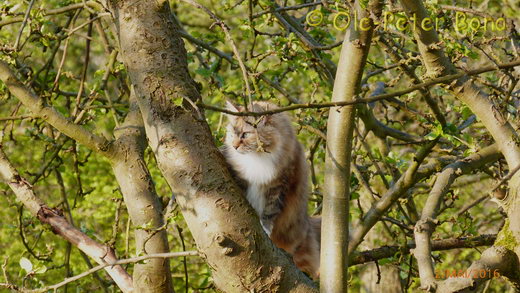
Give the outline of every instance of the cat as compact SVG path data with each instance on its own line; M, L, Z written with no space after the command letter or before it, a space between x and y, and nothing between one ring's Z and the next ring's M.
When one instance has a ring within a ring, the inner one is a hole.
M233 172L243 184L246 191L246 198L258 215L264 231L268 234L275 245L291 254L296 265L315 279L319 276L321 219L310 217L307 213L308 191L308 169L303 148L297 139L288 116L284 112L260 117L227 115L229 122L226 129L226 137L222 151ZM273 104L266 102L253 102L251 111L260 112L278 108ZM229 111L244 112L244 107L237 107L228 101L226 107Z

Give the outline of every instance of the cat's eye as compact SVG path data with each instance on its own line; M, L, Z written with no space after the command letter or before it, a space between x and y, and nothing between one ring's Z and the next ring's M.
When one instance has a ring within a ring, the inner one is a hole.
M241 139L245 139L249 136L250 132L243 132L240 136Z

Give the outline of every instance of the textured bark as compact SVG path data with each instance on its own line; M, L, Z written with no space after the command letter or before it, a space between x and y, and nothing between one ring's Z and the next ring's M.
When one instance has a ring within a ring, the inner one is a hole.
M231 176L223 158L214 145L212 136L203 115L194 105L200 98L197 88L187 70L186 52L166 1L112 1L111 8L118 28L123 59L134 87L142 115L149 144L154 152L160 169L175 195L184 217L201 253L212 270L214 282L219 289L228 292L316 292L315 288L311 281L293 265L287 256L274 246L263 231L255 214ZM181 107L172 101L182 101Z
M127 209L132 222L135 227L135 242L137 255L161 253L169 252L166 230L164 228L157 230L163 226L162 208L161 203L155 191L154 185L143 157L147 143L142 118L134 97L132 97L130 111L121 127L115 130L116 140L113 144L118 153L110 160L117 180L122 192ZM136 263L134 267L133 282L136 292L172 292L173 290L168 258L154 258L142 263ZM142 227L146 227L145 231Z
M325 185L322 216L321 260L320 277L320 292L346 292L348 287L347 280L347 253L350 186L350 167L355 107L350 105L345 107L334 107L329 110L329 116L327 126L327 141L325 165ZM372 23L370 23L370 29L366 31L358 30L352 26L347 34L343 43L335 78L332 98L332 102L354 100L357 93L359 92L363 71L370 47L373 29ZM368 9L378 15L381 11L381 5L379 1L371 1ZM369 17L368 11L357 7L359 17Z
M349 265L352 266L395 256L397 253L401 253L402 255L407 254L417 246L413 242L408 244L405 246L384 246L370 250L358 252L354 252L351 256L349 261ZM436 240L432 241L432 250L435 251L450 250L460 248L475 248L481 246L488 246L492 245L497 237L495 234L486 235L487 234L473 237L466 237L447 239Z

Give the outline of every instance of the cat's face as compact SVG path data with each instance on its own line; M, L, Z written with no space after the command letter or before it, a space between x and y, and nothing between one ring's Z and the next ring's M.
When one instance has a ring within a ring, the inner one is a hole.
M276 121L269 116L259 117L243 117L228 115L229 123L227 127L226 139L225 143L230 147L232 147L241 154L256 153L271 153L275 151L278 142L280 138L279 132L276 127ZM231 111L244 111L242 107L234 107ZM255 111L261 111L266 109L255 109ZM232 106L228 105L228 109Z

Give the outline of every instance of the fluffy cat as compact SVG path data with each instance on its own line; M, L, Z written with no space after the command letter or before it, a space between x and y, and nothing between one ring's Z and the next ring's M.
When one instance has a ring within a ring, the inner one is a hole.
M297 139L287 115L283 113L278 113L261 117L253 117L228 115L229 120L223 153L235 174L242 182L246 190L246 197L259 216L262 226L275 245L291 254L296 265L303 271L315 278L319 276L319 259L321 219L309 217L307 213L308 187L308 170L303 149ZM252 106L254 113L277 108L273 104L265 102L254 102ZM236 107L228 101L227 109L233 111L244 111L244 107Z

